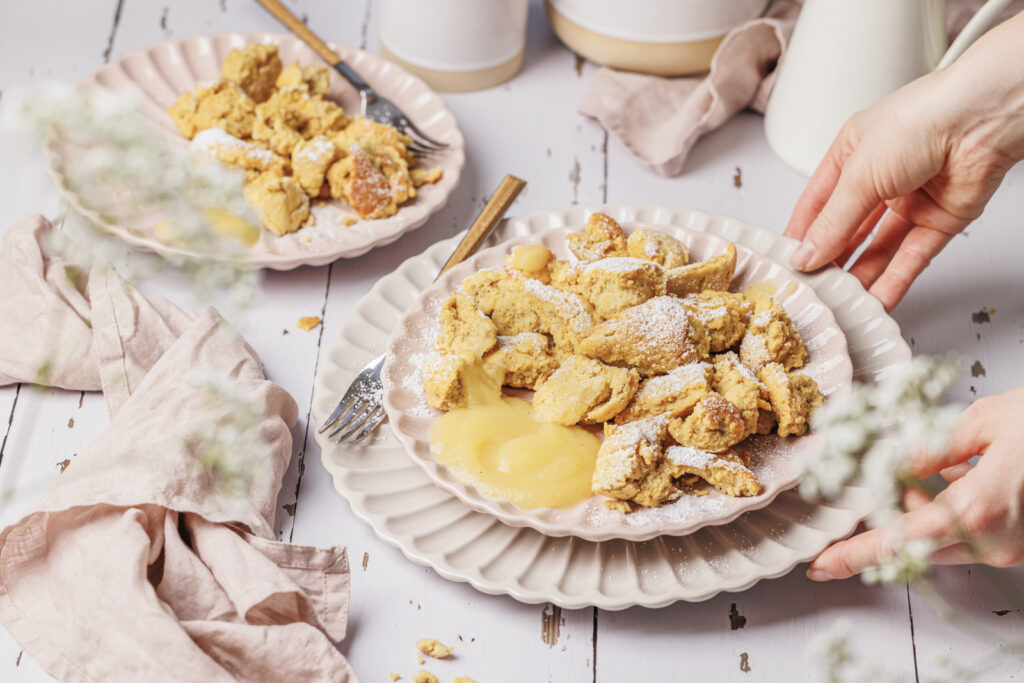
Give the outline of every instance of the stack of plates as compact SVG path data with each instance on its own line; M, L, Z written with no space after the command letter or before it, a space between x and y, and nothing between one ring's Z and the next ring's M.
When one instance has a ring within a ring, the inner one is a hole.
M657 206L608 205L542 212L503 221L485 247L513 241L496 250L485 250L430 285L460 237L440 242L382 279L357 305L324 353L315 385L313 416L319 425L365 362L392 347L384 376L389 422L370 444L345 448L319 437L324 465L333 477L336 489L383 540L399 547L411 560L430 566L446 578L468 582L487 593L504 593L526 602L551 602L571 609L590 605L616 610L634 605L661 606L679 600L703 600L721 591L741 591L761 579L782 575L847 534L870 512L872 497L864 487L852 483L828 503L808 503L791 489L798 479L797 457L802 449L815 447L813 436L767 443L773 457L754 461L765 491L757 497L732 499L714 493L702 499L688 496L674 504L625 516L606 510L596 498L565 510L526 510L485 497L457 481L430 457L425 431L434 417L418 395L414 358L433 342L427 331L438 302L475 269L497 266L511 244L542 243L564 254L564 234L585 224L588 213L601 210L625 225L644 224L673 233L685 241L697 259L719 253L728 240L738 246L737 285L771 281L811 350L806 370L829 395L853 379L870 383L887 368L907 361L911 354L895 323L853 277L836 268L809 276L792 273L782 267L795 243L768 230L732 218Z

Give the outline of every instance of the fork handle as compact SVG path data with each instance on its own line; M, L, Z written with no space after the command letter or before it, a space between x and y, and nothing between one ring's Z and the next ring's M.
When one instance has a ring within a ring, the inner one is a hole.
M341 56L336 53L303 22L298 18L278 0L256 0L294 34L300 38L331 66L355 88L362 93L370 88L366 81L344 62Z
M482 242L486 240L526 184L522 179L511 175L506 175L502 182L486 204L452 254L442 267L435 281L449 269L466 259L475 252Z

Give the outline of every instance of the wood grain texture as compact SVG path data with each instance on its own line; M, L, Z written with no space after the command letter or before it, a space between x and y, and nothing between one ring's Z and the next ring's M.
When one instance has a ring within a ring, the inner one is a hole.
M501 681L611 682L619 680L821 680L803 653L809 639L841 618L850 620L857 650L910 680L937 678L943 671L938 656L968 652L997 661L989 680L1020 678L1020 660L1006 659L1007 645L1024 641L1020 600L993 590L990 577L972 568L945 568L937 572L936 589L959 612L960 623L951 622L922 596L901 588L868 588L855 581L822 585L807 582L800 570L742 593L659 610L633 609L622 612L564 611L481 594L410 562L357 519L334 490L309 432L309 404L319 348L377 279L434 242L463 230L501 179L509 171L530 182L516 202L515 214L578 203L653 202L731 214L781 231L805 180L781 164L766 147L760 117L747 112L699 142L680 178L661 178L643 167L592 122L576 114L576 105L594 66L579 62L553 38L538 1L532 2L524 71L512 81L484 92L444 95L466 136L467 164L462 182L447 206L422 228L358 259L268 275L255 306L229 316L259 353L269 376L294 395L301 409L275 527L280 537L300 543L347 545L353 569L351 627L342 648L365 681L377 681L396 671L407 681L417 669L414 642L432 636L456 647L456 659L425 666L446 681L463 674L485 683ZM915 351L926 353L960 352L971 367L953 393L962 402L1024 383L1024 301L1019 297L1024 233L1017 230L1024 169L1012 170L985 215L938 257L894 314ZM78 3L38 0L31 3L0 3L0 44L11 47L0 62L0 90L49 78L76 81L100 65L107 51L114 56L174 37L230 31L281 31L276 19L251 0L184 0L166 5L135 0ZM105 409L100 396L26 387L19 392L0 469L0 490L14 492L0 502L0 522L14 520L105 427ZM327 2L287 0L287 8L326 39L377 51L375 1ZM43 195L47 183L35 154L16 154L10 141L0 140L0 232L26 212L53 209ZM50 680L0 628L0 681ZM163 271L141 285L184 306L198 306L179 274ZM0 432L6 431L16 389L0 388ZM114 248L113 261L125 273L139 264L139 256ZM1021 587L1022 570L992 571L998 582ZM321 316L324 324L308 333L294 328L298 317Z

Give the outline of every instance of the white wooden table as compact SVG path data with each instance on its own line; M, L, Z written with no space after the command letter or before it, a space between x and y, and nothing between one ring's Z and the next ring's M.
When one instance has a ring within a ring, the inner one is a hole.
M342 648L364 681L383 682L391 671L408 678L418 669L412 644L429 635L457 647L455 661L427 664L444 682L464 673L484 683L645 680L672 681L820 680L805 654L807 641L840 619L849 620L858 652L910 680L933 680L947 670L937 661L945 655L965 664L991 660L1000 668L984 680L1021 679L1022 660L992 660L1008 643L1024 641L1020 601L1001 597L990 581L990 573L1018 589L1024 587L1023 571L949 567L935 572L937 589L959 612L953 623L937 614L926 599L905 587L867 588L857 580L821 585L805 580L802 571L702 603L612 613L593 609L565 611L482 594L413 564L355 519L323 470L308 416L319 349L374 281L432 243L463 229L505 172L514 173L530 181L512 212L609 201L662 203L724 213L782 230L805 180L775 158L765 143L761 117L747 112L698 143L681 178L660 178L640 165L594 123L576 114L576 103L594 66L581 63L553 37L538 3L533 4L525 70L514 81L485 92L445 96L466 135L468 164L449 205L424 227L359 259L284 273L268 273L256 304L233 319L262 357L269 376L292 393L300 407L292 464L282 492L276 528L281 538L304 544L347 544L353 568L351 626ZM1009 174L985 216L944 251L894 314L916 353L961 353L972 368L955 389L955 398L965 402L1024 383L1023 204L1024 167ZM280 31L274 20L252 0L181 0L163 3L146 0L25 1L0 3L0 90L48 79L76 81L115 56L170 38L229 31ZM24 385L0 389L0 523L11 522L59 476L61 466L100 434L107 424L103 397ZM0 141L0 231L28 212L54 213L56 205L38 157ZM374 0L287 0L294 11L328 39L377 51L377 8ZM0 628L0 681L45 680L49 678ZM183 305L195 305L185 285L171 273L144 282L144 291L163 293ZM303 315L322 315L324 327L303 333L294 324ZM133 257L126 253L114 259L118 267L130 267Z

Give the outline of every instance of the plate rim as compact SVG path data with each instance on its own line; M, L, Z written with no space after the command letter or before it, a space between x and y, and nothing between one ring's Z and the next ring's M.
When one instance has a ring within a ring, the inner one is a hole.
M458 285L453 282L466 276L461 272L502 250L508 251L517 245L545 243L544 235L553 235L558 242L569 231L584 226L559 226L529 235L518 235L478 251L420 292L414 304L403 313L388 340L381 376L383 383L383 402L392 433L402 445L412 461L422 469L439 488L454 495L471 509L488 514L513 527L527 527L553 537L571 536L595 542L619 539L636 542L649 540L661 536L686 536L705 526L719 526L733 521L744 513L766 507L779 495L797 485L800 478L798 470L774 482L764 495L751 498L741 498L729 512L712 519L681 520L667 527L654 521L644 525L632 527L622 523L612 527L584 526L580 520L561 524L543 517L548 508L528 509L520 508L509 501L492 498L481 493L473 486L460 481L440 462L423 454L422 440L399 428L400 418L410 415L391 400L400 387L391 377L398 343L408 337L410 319L422 317L427 298L437 290L454 291ZM815 303L823 306L828 319L828 327L839 331L842 380L841 389L852 382L853 369L845 334L831 309L812 287L807 286ZM764 266L778 268L785 278L799 282L799 274L776 260L746 245L736 244L740 249L748 252ZM623 221L630 227L674 228L693 235L704 234L721 241L730 241L721 236L676 225L653 226L640 221ZM805 441L791 457L797 458L817 441L811 434L811 441ZM483 267L477 264L475 272Z
M80 194L69 189L59 165L62 158L52 129L48 130L43 144L43 158L45 170L62 198L77 212L103 231L116 237L130 246L155 253L165 258L203 262L228 262L246 267L283 271L303 266L322 266L344 258L356 258L376 248L391 244L404 235L424 225L429 219L446 206L460 182L465 165L465 140L457 119L442 97L421 78L379 55L364 49L331 41L325 41L330 48L340 54L354 53L370 60L384 62L430 94L451 119L455 137L453 167L445 173L447 177L454 177L434 206L418 219L365 244L329 252L313 252L303 255L266 254L259 258L250 258L245 251L241 259L205 254L165 243L153 236L141 235L111 219L99 210L86 206ZM304 45L303 41L292 33L267 31L229 32L200 34L162 41L125 53L94 70L75 84L76 89L88 86L101 71L168 45L238 38L246 42L279 44L283 41L293 41Z
M565 608L597 607L608 610L620 610L635 606L656 608L682 601L698 602L709 599L722 592L744 591L761 580L785 575L800 563L810 560L831 543L849 535L870 512L869 506L858 500L858 482L851 482L831 501L816 504L838 514L831 527L820 529L806 525L800 527L813 538L810 550L791 549L786 559L741 579L716 576L717 580L695 589L676 583L670 589L655 595L636 590L614 595L595 589L572 593L557 585L530 588L523 584L521 575L514 580L502 581L485 577L478 566L456 566L445 552L422 549L409 532L402 533L387 525L387 515L370 510L366 505L367 493L347 487L346 469L332 462L332 453L348 450L373 458L374 443L355 449L348 449L328 441L323 435L314 434L321 449L321 463L331 477L335 490L348 502L354 516L367 524L382 541L399 549L414 564L430 567L445 579L467 583L485 594L503 594L525 603L534 604L549 602ZM354 362L360 362L380 352L386 340L375 346L353 348L344 337L347 328L359 315L361 302L381 296L388 278L414 268L417 262L428 261L432 270L438 268L462 235L457 235L435 244L404 262L392 273L381 278L352 309L352 313L336 329L316 374L311 412L316 424L327 414L338 396L327 385L330 374L354 376L357 368L345 368L337 363L337 350L346 346L358 350ZM657 217L665 214L698 215L706 219L733 220L751 228L759 239L780 240L783 256L793 252L797 243L765 227L720 214L710 214L696 209L655 204L608 203L596 206L577 205L568 208L537 211L503 220L495 234L530 232L530 223L546 219L549 225L565 225L575 211L605 211L624 220L634 220L637 215L647 214L645 221L657 223ZM873 334L887 346L885 351L895 357L888 365L909 360L912 354L896 323L851 274L831 267L824 272L835 272L840 281L847 283L856 299L850 309L867 306L872 320L879 320ZM881 369L865 368L876 377ZM494 519L491 527L504 525ZM431 280L424 274L424 287ZM715 529L728 529L730 524Z

